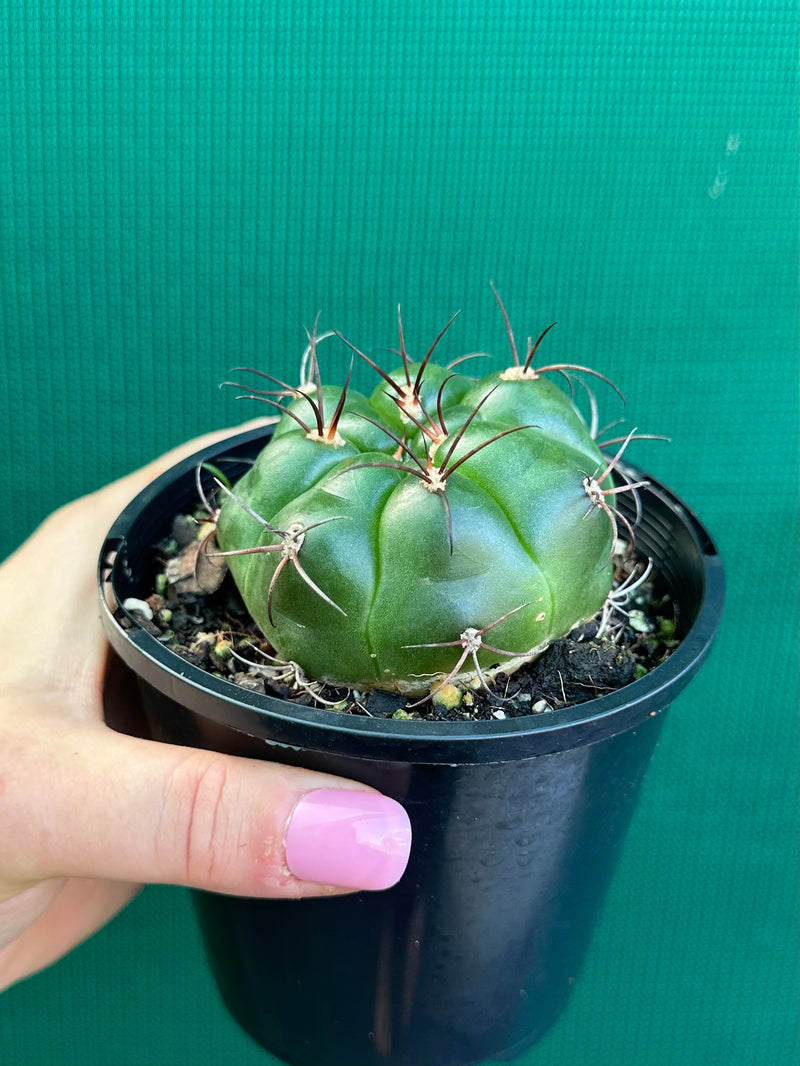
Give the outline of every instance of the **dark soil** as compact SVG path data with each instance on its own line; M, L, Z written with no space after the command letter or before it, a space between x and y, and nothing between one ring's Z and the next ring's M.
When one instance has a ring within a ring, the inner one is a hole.
M272 647L249 617L233 581L215 564L208 573L186 563L197 558L197 523L182 516L174 523L173 536L159 546L164 569L156 578L156 590L144 601L128 601L124 606L142 626L189 663L252 691L311 706L328 706L335 712L378 717L436 720L488 720L542 713L587 701L630 684L662 662L678 644L673 606L669 597L656 598L652 583L646 579L627 596L620 592L621 605L603 622L600 615L550 646L537 660L510 675L499 673L488 691L481 687L461 693L448 686L435 699L409 700L399 694L379 691L364 692L319 685L288 666L271 660ZM636 580L646 566L629 555L617 559L615 585Z

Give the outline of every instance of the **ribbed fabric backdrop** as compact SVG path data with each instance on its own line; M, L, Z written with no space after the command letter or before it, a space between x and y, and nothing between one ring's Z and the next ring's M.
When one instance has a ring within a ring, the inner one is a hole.
M530 1066L788 1066L797 1060L796 785L797 737L797 11L790 0L591 0L573 5L547 0L338 2L334 0L8 0L0 5L0 419L5 477L0 557L15 547L53 507L132 468L192 434L261 413L216 387L234 365L255 365L295 380L306 325L336 326L364 349L394 345L396 304L401 302L411 352L422 352L456 308L464 311L444 344L452 357L469 350L505 351L505 334L488 283L495 280L521 339L557 319L545 359L589 364L612 377L628 395L628 424L673 437L673 444L638 444L632 457L676 489L710 526L727 563L730 587L723 633L698 681L672 709L593 947L565 1017L523 1061ZM151 887L108 928L55 967L0 997L0 1062L5 1066L210 1066L272 1063L227 1017L211 985L185 891ZM330 373L339 375L347 359L332 346ZM609 420L621 411L602 393Z

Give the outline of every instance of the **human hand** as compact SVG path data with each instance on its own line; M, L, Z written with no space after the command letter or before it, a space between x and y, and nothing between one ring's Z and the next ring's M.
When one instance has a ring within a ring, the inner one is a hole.
M188 443L135 473L56 511L0 568L0 870L0 990L52 963L109 921L145 883L169 883L246 896L291 897L390 887L404 871L410 846L409 821L401 805L358 783L296 768L159 743L116 732L104 722L103 697L109 657L96 599L96 563L102 540L114 519L134 495L175 462L227 434L215 433Z

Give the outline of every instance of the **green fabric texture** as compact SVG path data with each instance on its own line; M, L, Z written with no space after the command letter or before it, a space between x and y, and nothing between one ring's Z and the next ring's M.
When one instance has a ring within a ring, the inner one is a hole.
M586 965L566 1014L524 1063L602 1066L788 1066L797 1059L797 365L797 11L787 0L592 0L576 5L515 0L388 4L244 0L34 0L0 5L0 394L4 464L10 480L0 531L0 558L14 548L50 510L199 432L262 413L217 387L233 365L258 366L294 381L306 326L337 327L363 349L394 345L398 301L412 352L422 353L454 310L464 310L444 342L453 357L477 348L504 354L507 340L488 283L496 282L520 339L558 320L546 341L547 361L589 364L611 377L628 395L627 423L673 439L636 445L630 455L687 500L711 529L728 567L729 599L720 639L697 681L673 707ZM227 1017L209 978L185 890L151 887L110 926L59 964L0 996L0 1062L6 1066L271 1063ZM621 413L604 392L609 420Z

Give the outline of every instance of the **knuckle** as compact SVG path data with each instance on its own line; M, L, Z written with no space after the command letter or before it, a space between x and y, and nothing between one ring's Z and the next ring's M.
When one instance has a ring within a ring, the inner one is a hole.
M221 879L236 847L234 822L235 790L226 759L199 752L188 756L175 767L167 784L164 813L174 830L166 834L173 860L178 865L187 884L204 885Z

